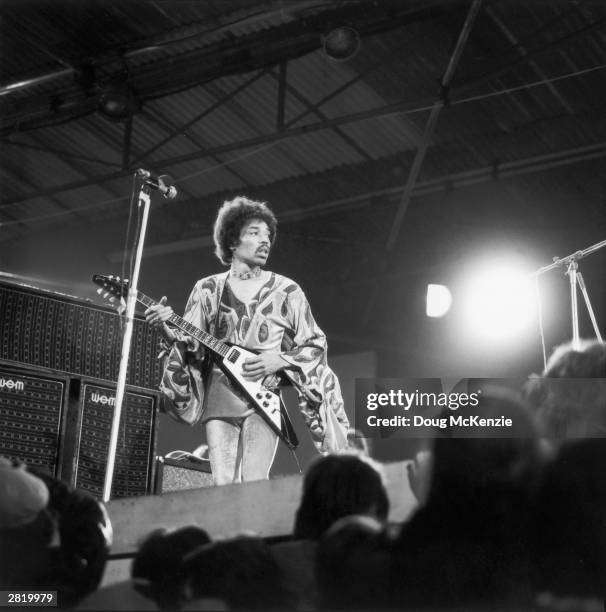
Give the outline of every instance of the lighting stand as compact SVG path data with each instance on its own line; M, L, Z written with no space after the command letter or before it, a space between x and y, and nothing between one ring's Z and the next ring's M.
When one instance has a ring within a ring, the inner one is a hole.
M580 345L577 291L577 286L580 288L591 320L596 337L601 343L603 341L589 297L588 292L581 273L578 269L578 261L590 254L606 246L606 239L585 249L576 252L563 258L554 258L554 262L547 266L541 268L530 276L536 277L553 269L560 267L566 267L566 274L569 278L571 306L572 328L572 340L574 349L578 349Z
M136 239L136 247L135 258L132 276L130 280L125 314L126 322L124 330L115 402L109 445L108 458L103 491L103 502L109 501L111 494L119 429L123 402L125 393L126 380L134 321L138 280L150 207L150 186L145 182L140 189L138 200L138 207L143 209L142 218L138 235Z

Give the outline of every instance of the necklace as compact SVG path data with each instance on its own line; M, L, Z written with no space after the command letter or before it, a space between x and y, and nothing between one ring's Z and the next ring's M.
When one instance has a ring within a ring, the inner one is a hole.
M260 267L256 267L255 269L237 272L232 269L230 272L230 275L241 280L246 280L260 277L262 271Z

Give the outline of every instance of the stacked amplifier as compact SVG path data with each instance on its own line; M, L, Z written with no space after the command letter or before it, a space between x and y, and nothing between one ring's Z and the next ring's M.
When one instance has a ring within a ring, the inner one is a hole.
M122 341L122 320L114 310L96 305L92 302L23 285L0 282L0 455L23 461L30 466L47 472L100 498L104 484ZM125 398L122 407L112 491L112 497L144 495L153 491L156 422L160 398L157 392L160 376L157 333L138 316L134 324Z

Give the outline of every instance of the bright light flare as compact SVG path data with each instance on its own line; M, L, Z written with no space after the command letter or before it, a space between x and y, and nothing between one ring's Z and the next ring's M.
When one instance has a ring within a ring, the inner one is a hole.
M463 306L468 330L475 336L486 340L509 341L519 341L522 333L526 332L535 321L536 309L536 297L533 283L526 271L516 264L498 263L489 263L475 271L466 288Z
M452 304L452 295L448 287L438 284L427 284L426 307L426 316L434 318L443 317L449 311Z

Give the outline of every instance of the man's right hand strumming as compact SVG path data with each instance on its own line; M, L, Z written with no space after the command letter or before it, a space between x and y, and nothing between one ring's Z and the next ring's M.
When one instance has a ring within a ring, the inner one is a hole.
M170 343L174 342L177 338L176 334L174 333L166 323L173 313L172 307L166 305L167 297L163 296L157 304L147 309L144 314L148 323L154 327L160 328L165 339Z

